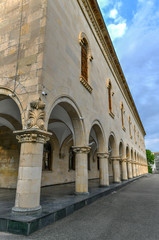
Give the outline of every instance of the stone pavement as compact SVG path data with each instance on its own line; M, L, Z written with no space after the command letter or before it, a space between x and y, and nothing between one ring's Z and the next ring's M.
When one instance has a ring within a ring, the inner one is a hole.
M102 240L159 240L159 230L158 226L159 220L159 212L158 208L159 202L159 174L154 175L147 175L119 190L99 199L93 203L75 212L71 215L44 228L35 233L32 234L28 237L21 236L4 233L0 233L0 240L22 240L26 239L31 240L35 239L44 240L93 240L97 239Z

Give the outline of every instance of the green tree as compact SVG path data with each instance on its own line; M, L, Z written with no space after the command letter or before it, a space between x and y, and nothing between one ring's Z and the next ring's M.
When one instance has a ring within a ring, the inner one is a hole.
M147 161L148 165L148 172L151 173L152 173L152 166L154 163L155 156L154 155L150 150L146 150Z

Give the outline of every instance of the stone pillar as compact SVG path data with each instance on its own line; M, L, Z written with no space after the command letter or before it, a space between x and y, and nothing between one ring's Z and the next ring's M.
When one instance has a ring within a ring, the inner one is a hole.
M128 160L128 178L131 179L132 177L132 167L131 160Z
M40 210L41 209L40 202L41 177L42 169L43 146L45 142L49 140L49 136L52 134L45 131L36 129L26 129L28 130L17 131L13 132L18 136L16 136L19 141L21 144L21 148L19 166L18 178L17 185L15 205L12 209L13 212L27 214L36 212Z
M134 160L133 165L133 177L136 177L136 162Z
M114 178L114 182L118 183L121 182L120 175L120 167L119 163L120 165L119 161L122 159L119 157L112 157L111 159L113 162L113 170Z
M75 186L75 193L78 194L88 194L88 160L88 153L89 153L91 148L86 146L82 147L73 146L73 150L76 154L75 160L76 162L76 169Z
M98 158L99 157L100 175L100 186L109 186L109 177L108 162L108 154L106 153L97 153Z
M136 162L136 176L139 176L139 173L138 162Z
M122 164L121 162L122 166L122 180L127 180L128 179L127 168L127 162L126 164L127 159L123 159L121 160Z

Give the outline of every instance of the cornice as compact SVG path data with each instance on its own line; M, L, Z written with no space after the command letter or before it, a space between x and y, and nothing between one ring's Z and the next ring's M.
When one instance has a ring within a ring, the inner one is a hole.
M104 57L109 61L118 80L121 87L124 91L126 98L128 101L135 116L138 121L139 125L140 125L144 135L146 135L143 125L140 118L135 104L130 91L123 72L119 61L114 48L110 37L106 26L104 21L100 10L98 4L96 0L77 0L80 6L83 11L85 10L86 11L93 26L99 39L103 49L106 56Z

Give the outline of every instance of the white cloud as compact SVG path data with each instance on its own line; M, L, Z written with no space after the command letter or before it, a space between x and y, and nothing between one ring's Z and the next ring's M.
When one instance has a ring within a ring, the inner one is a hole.
M119 12L115 9L112 9L109 14L109 18L115 19L117 17L118 13Z
M100 8L104 8L111 4L111 0L98 0L98 5L99 3Z
M108 27L109 32L112 40L114 41L116 38L120 38L125 34L127 27L125 22L117 24L109 24Z

